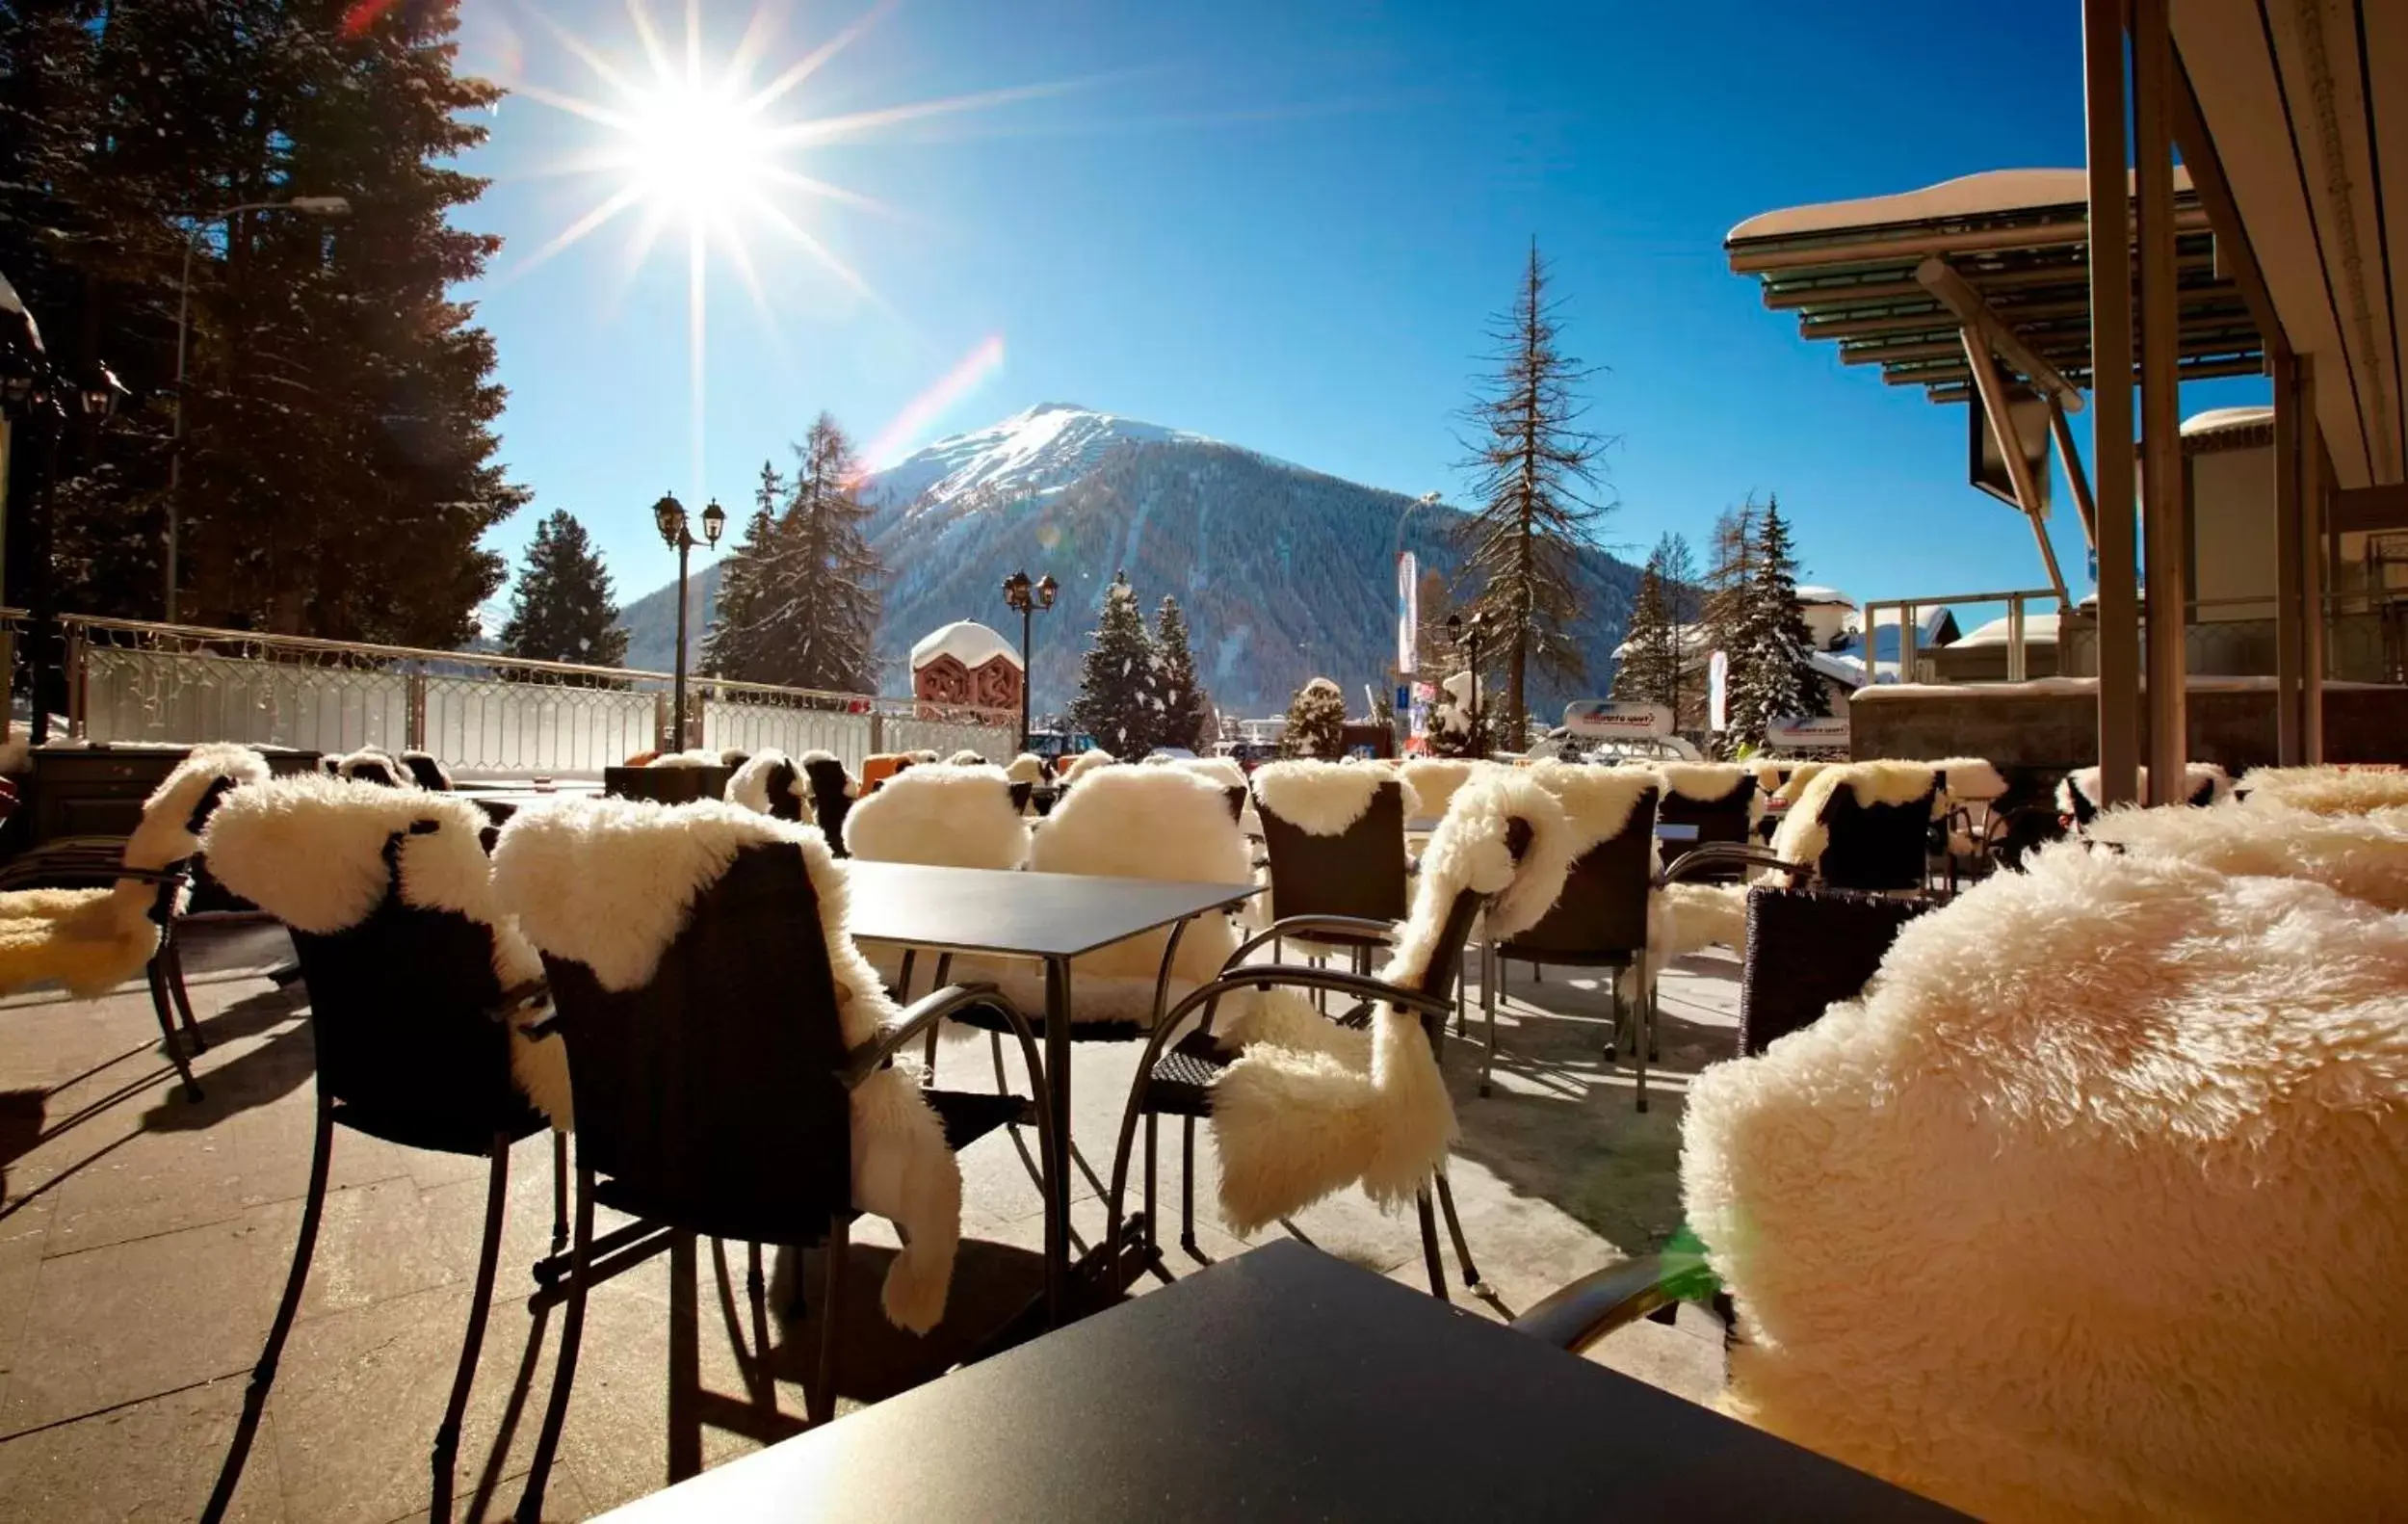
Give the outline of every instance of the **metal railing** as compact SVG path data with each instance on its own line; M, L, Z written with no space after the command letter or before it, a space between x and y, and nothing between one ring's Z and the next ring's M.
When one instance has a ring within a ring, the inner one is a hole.
M366 746L428 750L459 775L593 775L641 751L672 749L677 732L668 673L78 616L59 617L70 736L96 742L248 741L338 753ZM903 749L974 750L993 760L1007 760L1018 744L1016 711L931 705L910 698L819 691L690 677L686 733L712 749L827 749L856 769L869 753ZM20 644L24 617L9 610L0 617Z
M1910 683L1933 680L1936 674L1924 671L1920 658L1918 615L1924 610L1976 605L2005 605L2007 624L2005 646L2006 681L2021 682L2028 677L2027 636L2033 602L2041 600L2059 605L2063 602L2055 590L2043 589L1867 602L1861 609L1869 681L1879 681L1877 652L1878 613L1896 611L1898 630L1898 677L1891 680Z

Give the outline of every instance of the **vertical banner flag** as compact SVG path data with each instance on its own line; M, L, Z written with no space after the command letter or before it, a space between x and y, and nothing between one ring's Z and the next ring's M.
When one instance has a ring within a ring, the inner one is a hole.
M1711 654L1709 669L1709 686L1710 728L1717 732L1727 729L1727 701L1728 665L1727 654L1718 648Z
M1418 587L1417 557L1409 550L1400 554L1398 565L1398 671L1408 679L1417 670Z

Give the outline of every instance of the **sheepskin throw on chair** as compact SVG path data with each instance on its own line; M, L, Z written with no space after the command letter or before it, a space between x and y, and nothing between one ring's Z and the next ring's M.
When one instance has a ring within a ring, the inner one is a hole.
M2408 1412L2398 1393L2408 1328L2408 916L2333 888L2335 882L2399 884L2399 866L2370 875L2326 839L2292 865L2281 860L2290 822L2226 806L2110 815L2133 849L2118 854L2061 843L1903 928L1867 992L1752 1058L1709 1067L1690 1089L1680 1167L1687 1212L1739 1309L1728 1402L1763 1428L1984 1518L2356 1519L2397 1513L2408 1470ZM2364 837L2358 854L2398 857L2405 821Z
M983 763L974 766L921 764L891 776L877 792L853 804L846 818L843 834L849 854L864 860L992 869L1017 869L1029 855L1029 829L1011 801L1009 782L1002 768Z
M1247 1004L1219 1031L1240 1055L1215 1086L1211 1123L1219 1154L1221 1211L1236 1231L1245 1234L1356 1182L1383 1208L1408 1204L1444 1161L1457 1129L1452 1104L1421 1016L1386 1004L1375 1009L1368 1029L1340 1026L1294 990L1276 989ZM1457 792L1422 859L1412 908L1378 977L1391 984L1418 985L1441 951L1439 944L1458 894L1486 896L1489 933L1502 938L1536 923L1559 896L1573 857L1573 831L1558 801L1524 770L1485 769ZM1517 860L1509 842L1516 820L1530 828L1531 839Z
M51 888L0 892L0 991L54 979L78 997L96 996L140 972L159 949L162 928L153 917L162 891L157 883L125 879L107 888ZM145 801L139 826L127 840L120 861L129 868L160 871L193 856L198 847L198 834L228 792L267 780L270 769L258 751L231 743L196 746Z
M529 939L546 955L586 964L602 989L621 992L644 986L691 918L695 900L747 846L786 843L801 855L814 895L833 978L840 1034L849 1052L868 1043L900 1013L846 930L849 881L819 831L714 800L667 808L630 800L560 801L518 813L504 828L494 855L496 887ZM904 1241L884 1281L883 1303L890 1322L923 1333L942 1318L959 1234L961 1176L938 1118L919 1092L917 1070L900 1062L864 1079L850 1096L853 1206L894 1221Z
M233 794L212 822L203 843L214 875L228 887L298 932L329 936L364 922L393 890L404 906L455 913L489 933L494 979L506 991L542 979L539 958L499 905L484 842L489 820L471 798L410 787L374 787L316 775L275 779ZM568 1078L561 1043L528 1038L523 1029L541 1014L531 1010L514 1016L510 1049L511 1076L528 1100L564 1131L573 1121Z

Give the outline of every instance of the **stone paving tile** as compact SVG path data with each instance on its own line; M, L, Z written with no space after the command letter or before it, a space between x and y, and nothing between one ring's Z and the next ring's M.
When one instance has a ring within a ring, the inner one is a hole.
M278 939L254 935L221 949L193 992L210 1047L196 1066L210 1097L196 1107L165 1081L155 1024L139 987L88 1004L17 997L0 1031L0 1497L62 1519L190 1516L205 1496L289 1260L308 1168L314 1104L302 997L249 976L279 959ZM1680 1220L1675 1167L1684 1077L1730 1051L1736 962L1719 953L1682 960L1662 980L1662 1071L1651 1075L1652 1112L1636 1114L1629 1067L1602 1064L1606 988L1578 970L1512 971L1501 1008L1496 1094L1477 1095L1481 1031L1449 1044L1444 1063L1463 1130L1450 1176L1490 1300L1464 1297L1452 1246L1444 1258L1454 1301L1483 1317L1507 1316L1578 1274L1656 1246ZM309 1287L244 1485L241 1517L374 1523L424 1516L427 1453L457 1358L486 1195L485 1163L337 1134L327 1215ZM924 1341L885 1327L874 1306L893 1231L874 1219L856 1224L848 1315L838 1323L840 1410L941 1373L1038 1290L1041 1200L1011 1143L999 1134L965 1153L965 1244L947 1323ZM574 1518L659 1488L667 1457L667 1263L663 1255L596 1292L546 1517ZM496 1299L464 1432L456 1511L501 1517L514 1505L553 1375L560 1317L529 1318L529 1265L550 1248L553 1181L548 1136L513 1149ZM1701 1401L1720 1387L1719 1327L1687 1308L1677 1327L1646 1324L1602 1342L1591 1357ZM1297 1226L1322 1248L1418 1287L1426 1283L1417 1221L1346 1193L1298 1215ZM742 1246L730 1246L724 1294L705 1240L700 1298L705 1387L743 1398L751 1332ZM1208 1127L1196 1149L1197 1258L1178 1246L1178 1129L1165 1127L1158 1177L1165 1270L1181 1275L1247 1248L1220 1220ZM799 1418L819 1348L820 1254L770 1256L774 1278L803 1284L809 1308L791 1322L771 1309L766 1370L782 1411ZM1083 1043L1077 1051L1074 1135L1097 1174L1108 1177L1137 1045ZM992 1089L983 1039L946 1044L938 1072L949 1088ZM1088 1243L1102 1235L1106 1207L1081 1174L1072 1222ZM755 1439L706 1428L708 1463L754 1449Z

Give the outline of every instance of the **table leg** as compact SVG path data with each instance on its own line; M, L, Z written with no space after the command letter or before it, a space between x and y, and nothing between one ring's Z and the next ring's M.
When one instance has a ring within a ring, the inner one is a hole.
M1045 1085L1054 1118L1052 1147L1046 1163L1050 1199L1045 1237L1045 1282L1048 1325L1059 1327L1062 1320L1064 1288L1069 1257L1069 1230L1072 1043L1070 1038L1070 972L1068 959L1057 958L1046 960L1046 1021L1044 1037Z

